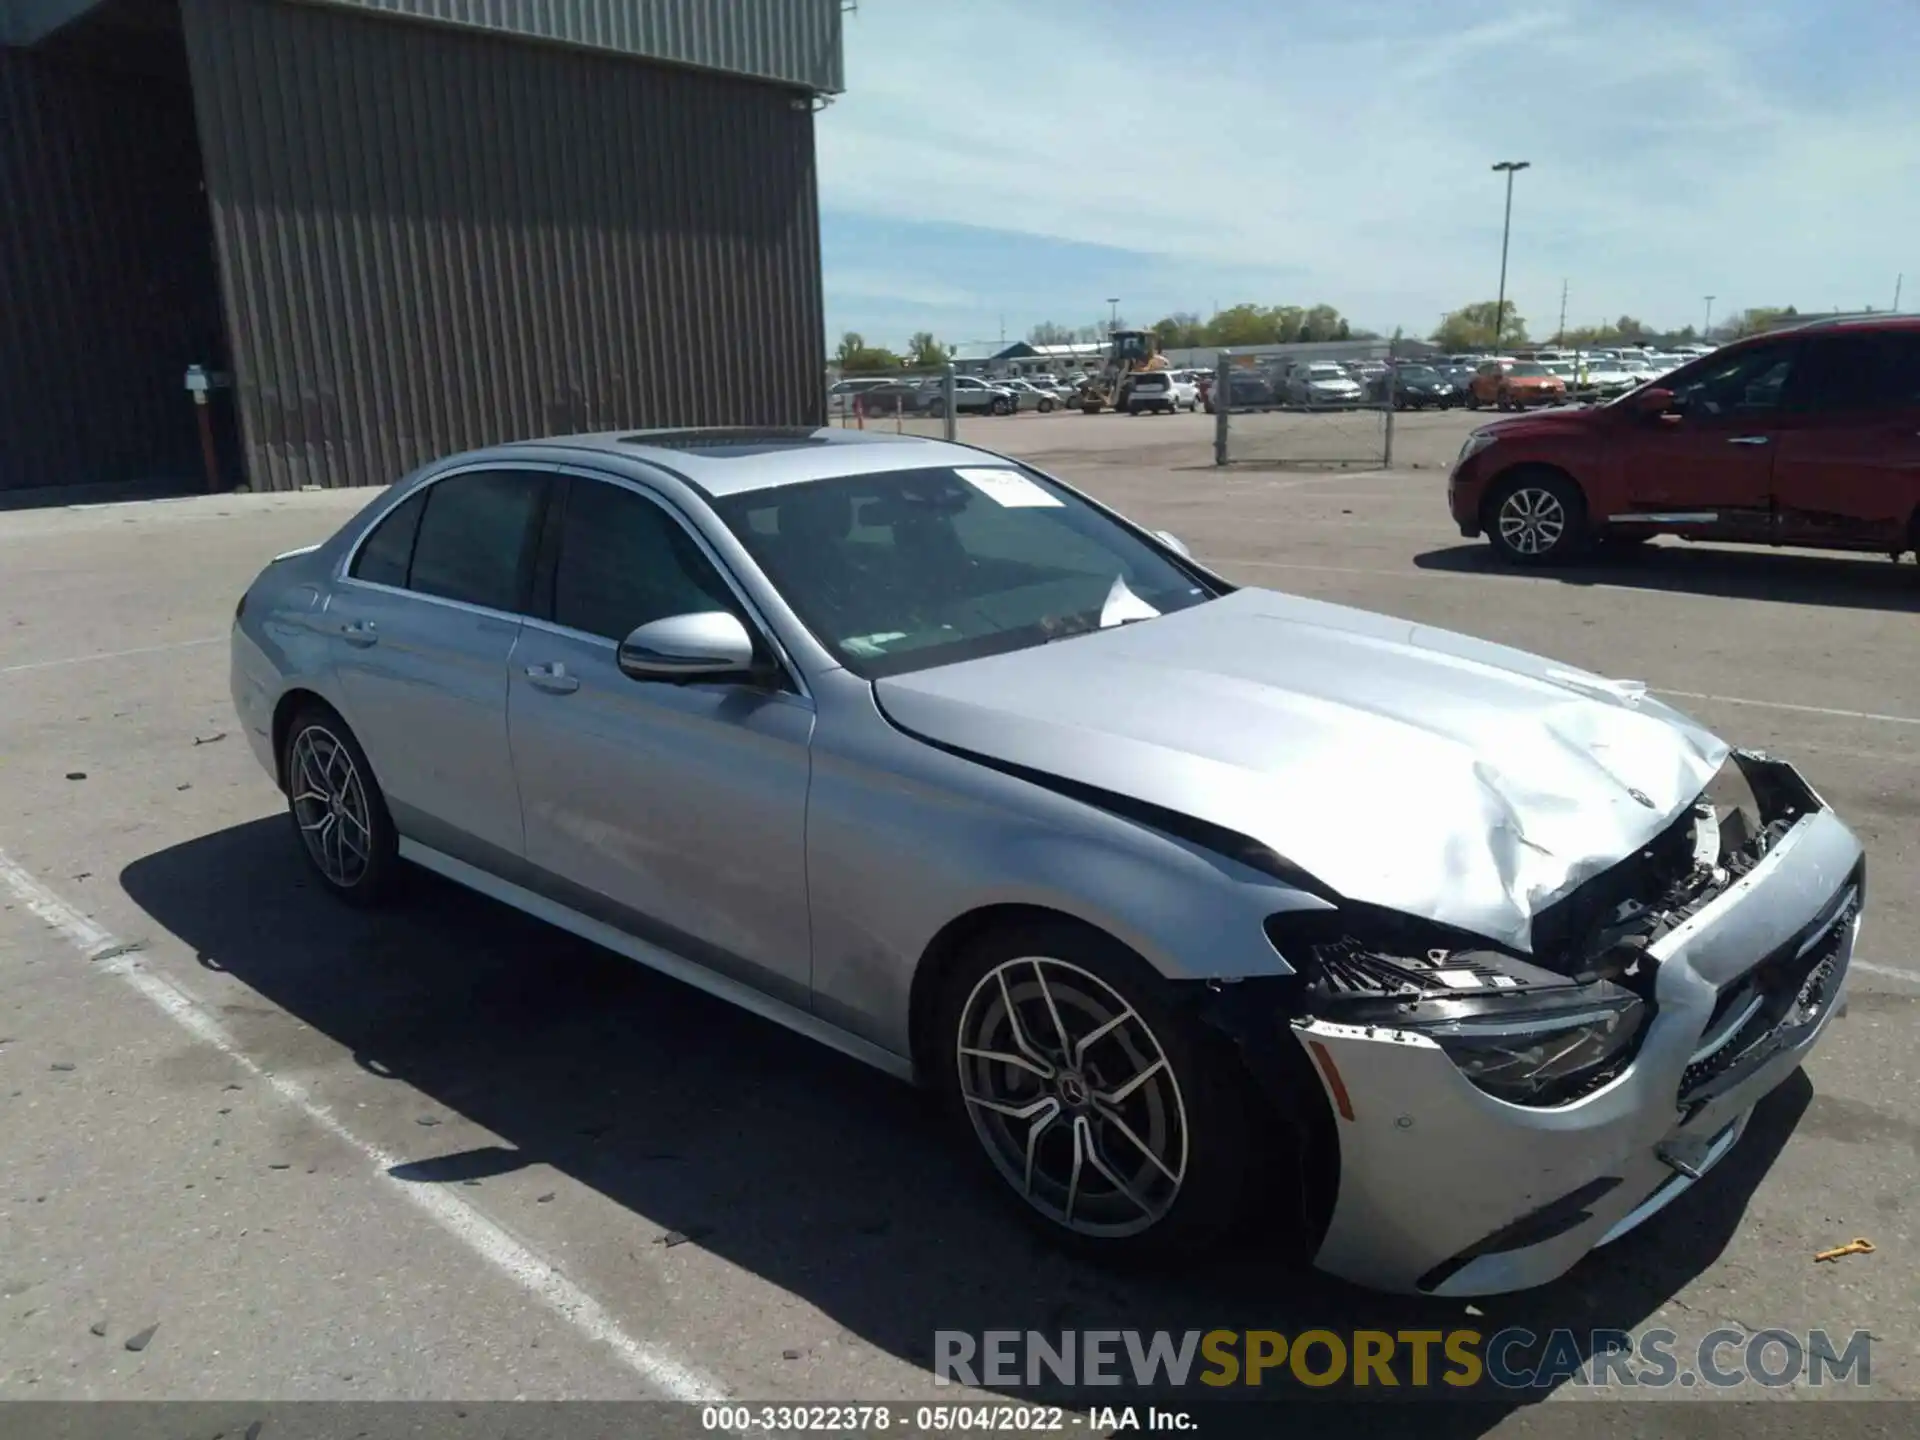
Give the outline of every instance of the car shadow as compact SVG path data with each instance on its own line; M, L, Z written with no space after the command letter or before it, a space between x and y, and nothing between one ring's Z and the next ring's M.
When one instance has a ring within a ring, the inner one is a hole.
M1502 563L1485 543L1453 545L1415 555L1415 566L1434 571L1534 579L1549 578L1570 585L1601 585L1797 604L1920 613L1920 570L1876 556L1699 546L1678 542L1658 542L1623 551L1601 551L1576 563L1558 567L1519 569Z
M539 1163L554 1167L632 1213L635 1245L689 1240L812 1305L867 1343L931 1372L935 1331L1136 1329L1347 1330L1574 1328L1583 1355L1593 1328L1633 1329L1716 1259L1811 1096L1799 1074L1763 1104L1740 1147L1683 1202L1546 1289L1474 1303L1372 1295L1299 1267L1281 1237L1253 1235L1240 1252L1177 1270L1121 1271L1097 1267L1059 1251L994 1194L921 1094L752 1016L450 883L416 872L397 906L375 915L340 906L309 880L278 817L226 829L135 860L120 876L128 895L199 958L341 1046L370 1074L394 1078L500 1137L500 1144L436 1154L429 1139L394 1175L425 1186L481 1181ZM1421 1433L1474 1436L1545 1394L1483 1388L1422 1408ZM1294 1434L1364 1432L1403 1407L1305 1405L1288 1420ZM1129 1391L1041 1388L1009 1393L1080 1407L1139 1398ZM1229 1405L1225 1424L1273 1425L1274 1407ZM1273 1397L1273 1390L1219 1392L1190 1384L1179 1400ZM274 1068L270 1038L248 1052Z

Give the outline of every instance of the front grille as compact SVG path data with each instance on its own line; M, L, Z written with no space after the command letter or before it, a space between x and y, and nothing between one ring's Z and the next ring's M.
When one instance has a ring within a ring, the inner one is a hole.
M1769 1056L1795 1043L1805 1030L1825 1015L1844 973L1846 944L1859 908L1857 882L1851 882L1830 919L1810 936L1797 937L1767 956L1720 993L1700 1045L1683 1074L1679 1094L1682 1103L1698 1103Z

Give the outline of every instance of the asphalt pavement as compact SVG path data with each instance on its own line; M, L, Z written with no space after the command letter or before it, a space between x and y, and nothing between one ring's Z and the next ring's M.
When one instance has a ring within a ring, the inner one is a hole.
M348 912L306 883L273 787L254 761L227 702L225 632L238 594L268 556L324 537L370 498L367 492L212 497L0 513L0 1399L954 1399L930 1374L935 1330L1533 1326L1873 1332L1873 1395L1920 1397L1915 1284L1920 897L1920 674L1910 657L1920 569L1886 560L1658 544L1626 561L1536 574L1506 573L1447 521L1443 472L1470 420L1417 416L1394 472L1212 468L1210 417L1027 416L962 421L963 439L1016 452L1156 527L1169 528L1229 577L1464 630L1647 684L1732 739L1792 758L1867 843L1870 894L1849 1012L1808 1066L1768 1100L1736 1153L1678 1206L1547 1289L1474 1303L1381 1299L1296 1270L1263 1246L1181 1274L1115 1274L1063 1257L999 1205L911 1091L619 958L424 876L392 914ZM1451 1419L1448 1433L1528 1433L1542 1424L1530 1397ZM1813 1252L1858 1236L1875 1252L1817 1265Z

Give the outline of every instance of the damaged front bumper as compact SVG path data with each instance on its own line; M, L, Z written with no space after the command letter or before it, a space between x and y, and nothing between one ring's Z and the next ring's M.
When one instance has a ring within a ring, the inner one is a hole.
M1462 1296L1526 1289L1561 1276L1589 1251L1628 1232L1684 1192L1732 1149L1757 1102L1793 1072L1840 1009L1863 896L1863 852L1852 832L1786 767L1776 765L1803 797L1800 815L1755 865L1646 946L1654 1008L1631 1062L1602 1087L1567 1104L1544 1108L1508 1103L1474 1086L1435 1041L1415 1031L1302 1016L1292 1024L1326 1090L1338 1139L1340 1181L1315 1263L1332 1274L1387 1290Z

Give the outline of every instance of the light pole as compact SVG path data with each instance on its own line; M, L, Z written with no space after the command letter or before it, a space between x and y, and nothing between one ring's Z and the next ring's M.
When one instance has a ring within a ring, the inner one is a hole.
M1705 317L1702 333L1702 341L1710 344L1711 317L1713 302L1716 297L1711 294L1705 296Z
M1117 311L1118 297L1109 297L1107 302L1110 307L1110 333L1117 328Z
M1530 167L1530 161L1502 161L1490 167L1495 173L1506 172L1506 188L1499 286L1493 334L1494 355L1500 354L1504 315L1504 297L1510 232L1513 183L1514 175L1519 171Z

